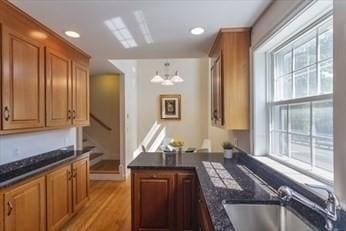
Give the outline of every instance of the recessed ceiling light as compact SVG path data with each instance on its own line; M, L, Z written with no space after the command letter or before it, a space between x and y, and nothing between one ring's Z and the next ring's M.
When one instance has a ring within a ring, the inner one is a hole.
M201 27L194 27L196 28L192 28L190 31L191 34L196 35L200 35L204 33L205 31L205 29Z
M80 36L80 34L74 31L65 31L65 35L72 38L79 38Z

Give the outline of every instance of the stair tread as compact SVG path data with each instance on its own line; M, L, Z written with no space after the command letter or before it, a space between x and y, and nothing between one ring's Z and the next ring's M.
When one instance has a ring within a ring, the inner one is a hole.
M95 148L95 146L85 146L84 145L83 150L87 152Z
M89 159L92 160L97 158L105 154L101 152L96 152L98 153L92 153L89 155Z

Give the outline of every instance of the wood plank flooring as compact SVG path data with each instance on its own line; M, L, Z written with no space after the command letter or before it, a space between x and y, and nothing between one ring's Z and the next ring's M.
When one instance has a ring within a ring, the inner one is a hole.
M124 231L131 230L131 203L130 176L127 181L123 182L105 181L91 181L90 190L90 200L88 204L77 213L63 229L65 231Z
M119 169L118 169L120 161L118 160L103 160L95 164L90 167L90 173L119 173Z

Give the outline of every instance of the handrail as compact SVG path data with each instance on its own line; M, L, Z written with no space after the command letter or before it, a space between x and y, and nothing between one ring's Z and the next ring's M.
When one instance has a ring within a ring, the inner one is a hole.
M95 121L99 123L99 125L100 125L105 129L109 131L113 131L111 130L113 129L108 126L94 115L91 113L90 112L90 117L95 120Z

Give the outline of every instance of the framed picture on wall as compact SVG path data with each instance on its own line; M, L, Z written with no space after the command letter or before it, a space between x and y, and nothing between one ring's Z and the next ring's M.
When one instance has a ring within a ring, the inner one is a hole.
M181 120L181 95L177 95L171 94L173 95L160 95L160 111L161 119L164 120Z

